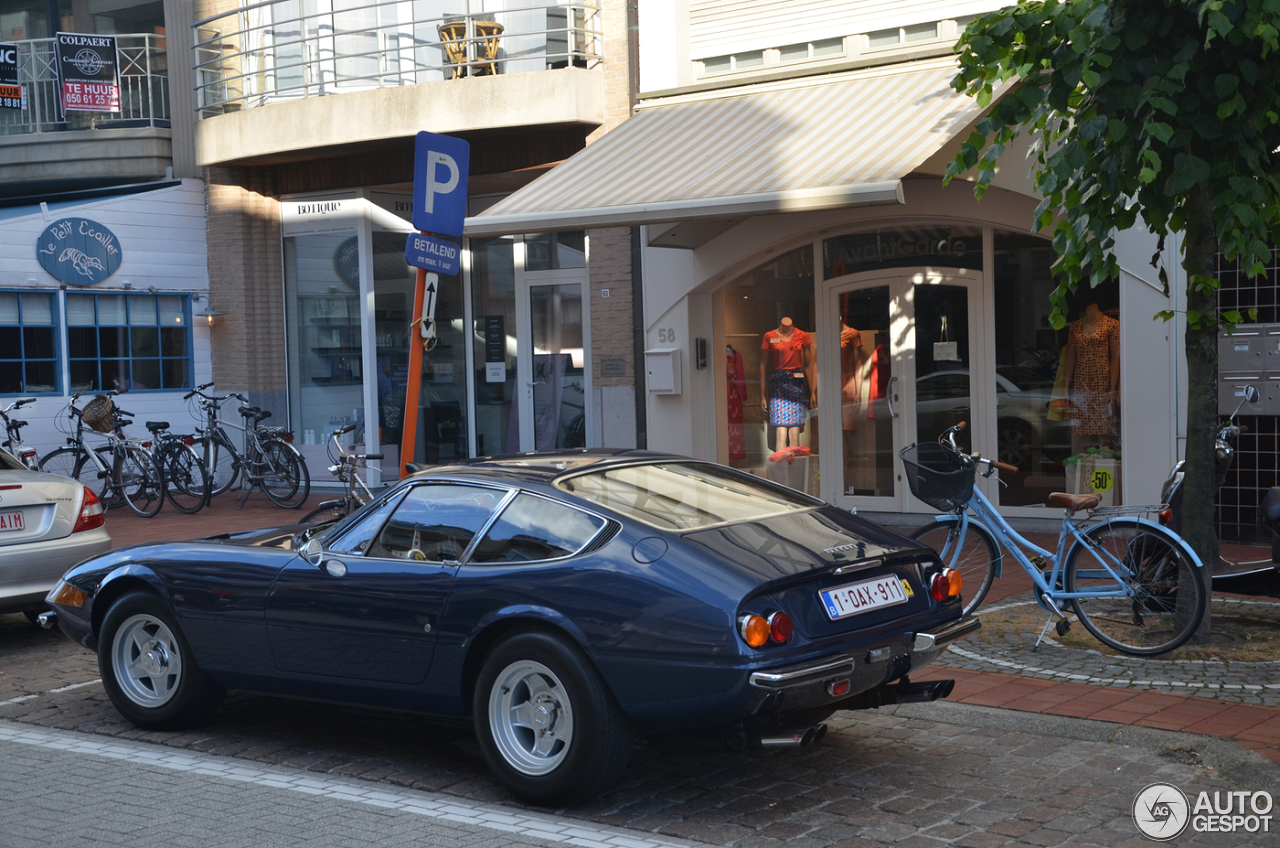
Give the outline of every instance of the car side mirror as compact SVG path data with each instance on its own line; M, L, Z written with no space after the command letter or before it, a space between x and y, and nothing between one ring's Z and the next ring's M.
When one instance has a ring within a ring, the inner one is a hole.
M312 538L307 540L300 550L300 554L311 564L315 566L319 566L323 553L323 548L319 539Z

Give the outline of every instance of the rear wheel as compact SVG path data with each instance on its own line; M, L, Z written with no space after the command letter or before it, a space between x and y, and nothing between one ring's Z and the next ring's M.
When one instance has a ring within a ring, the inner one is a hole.
M186 514L198 513L206 504L210 496L210 485L208 476L197 453L181 442L168 442L159 452L164 477L166 497L173 507Z
M1107 592L1125 586L1127 595L1073 599L1072 606L1084 627L1103 643L1119 651L1135 655L1157 655L1180 647L1197 631L1210 602L1204 571L1178 543L1178 538L1163 528L1125 516L1094 525L1085 534L1097 551L1077 542L1068 554L1065 570L1065 585L1068 592ZM1115 571L1121 583L1107 570Z
M301 506L309 496L310 480L306 465L288 445L280 441L270 440L263 443L262 481L261 485L268 498L281 507L295 509Z
M473 710L480 747L491 772L516 796L530 803L553 806L568 806L607 790L624 771L633 750L633 732L627 719L584 656L576 648L546 632L530 632L509 637L491 652L481 670L474 693Z
M173 729L196 724L218 707L225 693L199 667L170 610L158 597L147 592L133 592L120 597L109 609L103 621L98 641L98 658L103 685L116 708L126 719L145 729Z
M938 552L945 566L960 572L962 579L963 614L968 614L974 611L985 598L995 578L995 564L999 555L998 543L984 530L970 522L965 529L963 541L959 541L960 523L958 516L948 516L914 531L910 537Z

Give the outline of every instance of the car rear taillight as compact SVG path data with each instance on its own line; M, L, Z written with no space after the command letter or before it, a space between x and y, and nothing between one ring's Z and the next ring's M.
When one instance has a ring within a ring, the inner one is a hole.
M100 501L91 489L85 487L84 492L84 498L80 514L72 531L74 533L98 528L105 524L105 512Z
M785 612L777 611L768 616L769 634L772 641L780 644L788 642L792 638L794 627L792 619Z
M943 569L943 571L933 576L930 586L930 593L935 600L941 601L960 596L963 580L961 572L951 569Z

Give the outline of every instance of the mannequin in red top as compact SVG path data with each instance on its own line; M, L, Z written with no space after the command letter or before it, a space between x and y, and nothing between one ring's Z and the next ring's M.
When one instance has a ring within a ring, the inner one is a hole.
M816 384L814 348L809 334L795 327L791 318L783 316L777 329L765 333L761 344L760 383L762 408L768 413L770 424L776 427L775 452L799 446L799 435L807 421L808 410L817 408Z

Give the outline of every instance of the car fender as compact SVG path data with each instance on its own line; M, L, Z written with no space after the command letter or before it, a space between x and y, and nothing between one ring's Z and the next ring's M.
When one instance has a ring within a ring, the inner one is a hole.
M99 635L102 622L111 605L121 596L135 589L148 589L154 592L172 609L172 605L167 587L162 579L150 567L137 563L124 563L111 570L102 579L94 595L90 611L92 631L95 641Z
M577 624L557 610L542 605L516 604L495 609L480 620L462 646L464 660L460 696L465 709L470 709L472 691L482 665L490 649L509 634L537 629L550 630L562 634L574 643L598 669L598 664L585 634Z
M1002 576L1003 550L997 542L997 554L993 562L994 578L998 579ZM987 533L990 538L998 541L999 537L991 531L989 527L979 520L970 517L967 523L971 526L977 526ZM954 514L942 514L934 517L934 522L942 524L952 524L959 521L959 517Z

